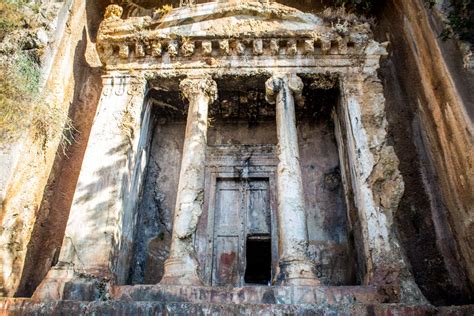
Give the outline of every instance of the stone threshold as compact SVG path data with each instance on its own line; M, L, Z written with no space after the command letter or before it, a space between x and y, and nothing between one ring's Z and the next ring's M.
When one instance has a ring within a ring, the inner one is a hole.
M328 305L351 304L376 304L382 302L382 298L378 293L377 288L372 286L318 286L314 287L308 286L247 286L235 288L223 287L193 286L183 286L161 285L152 285L114 286L111 290L111 299L121 301L154 301L166 303L177 302L224 304L316 304Z

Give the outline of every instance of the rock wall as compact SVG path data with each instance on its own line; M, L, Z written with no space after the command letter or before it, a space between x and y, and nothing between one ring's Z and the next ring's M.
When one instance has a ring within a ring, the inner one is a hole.
M171 232L173 225L173 217L176 200L176 194L180 169L183 144L184 142L185 122L179 122L163 123L158 123L154 129L151 143L149 163L146 172L143 195L138 212L138 218L135 236L134 258L130 273L130 284L154 284L159 282L163 275L163 264L168 257L171 238Z
M352 285L356 283L354 271L354 264L355 260L350 250L352 246L348 240L347 217L340 174L340 166L333 126L330 121L318 120L317 122L306 120L298 123L298 135L303 184L306 207L310 258L319 264L318 269L319 276L324 284L337 285Z
M22 301L18 299L5 299L0 302L0 310L7 310L9 315L16 316L26 315L54 315L58 314L79 315L108 315L112 314L127 315L246 315L294 315L298 316L313 315L440 315L471 315L474 311L474 306L452 307L443 307L436 309L430 306L419 306L384 304L361 304L347 305L321 304L315 305L293 304L282 305L260 304L217 304L203 303L197 304L182 302L178 303L142 302L123 302L112 301L102 302L98 301L90 302L67 301L49 302L42 304L36 304L29 301Z
M400 159L400 169L406 184L406 189L399 208L396 219L401 240L412 267L417 283L430 301L435 304L460 304L472 301L473 263L473 178L473 129L472 120L474 112L473 74L462 68L463 59L453 41L443 42L438 36L443 27L434 14L425 8L422 1L406 1L390 0L379 8L377 25L374 29L377 41L391 41L389 58L383 63L380 74L383 80L387 102L387 115L391 137L395 149Z
M71 146L63 150L59 145L61 134L42 143L35 142L33 135L23 138L16 156L18 164L12 167L13 177L7 185L7 194L2 204L1 220L2 224L0 233L6 247L2 247L2 294L8 296L30 296L56 259L61 245L70 206L94 114L101 88L100 66L94 50L95 36L103 5L97 1L65 1L57 19L56 34L49 39L49 45L45 53L42 71L46 79L45 88L47 100L69 114L74 124L74 140Z

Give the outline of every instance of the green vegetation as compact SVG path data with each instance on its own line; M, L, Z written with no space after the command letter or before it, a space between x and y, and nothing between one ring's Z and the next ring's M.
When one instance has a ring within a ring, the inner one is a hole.
M338 6L343 6L350 10L354 10L360 13L367 13L371 11L376 0L334 0L335 5Z
M474 0L449 0L449 5L447 9L447 26L440 35L445 40L450 38L457 37L462 40L468 41L474 44ZM344 6L349 10L367 14L374 8L375 4L379 3L379 0L334 0L335 6ZM436 0L424 0L425 4L431 9L437 2Z
M447 39L456 37L462 40L474 43L474 0L451 0L447 9L447 26L440 34L441 38L445 40ZM424 0L427 7L431 9L436 5L436 0Z
M3 73L0 77L0 128L2 139L7 140L19 136L18 133L26 128L31 119L36 96L39 94L39 86L40 78L39 69L37 65L28 54L20 51L12 57L8 58L3 58L0 62L0 73Z
M38 5L27 4L25 0L0 0L0 140L0 144L5 144L17 140L25 130L32 130L36 140L42 142L43 146L54 136L65 132L70 135L73 130L70 120L64 110L46 101L46 94L42 86L41 74L38 62L41 49L31 47L31 42L27 43L34 26L30 25L27 21L35 20L32 15L38 14ZM63 137L62 143L63 148L70 143L70 137Z
M474 0L450 0L450 5L447 16L448 20L448 27L444 29L440 36L444 39L452 38L455 36L462 40L469 41L470 43L474 43Z

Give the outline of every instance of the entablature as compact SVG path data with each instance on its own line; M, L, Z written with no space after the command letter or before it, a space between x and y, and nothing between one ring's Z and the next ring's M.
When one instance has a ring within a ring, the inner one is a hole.
M100 27L98 38L98 49L100 57L106 68L111 70L142 69L185 70L205 68L214 69L234 67L242 69L263 67L267 68L292 66L311 67L351 67L362 64L378 64L380 56L386 54L386 45L374 42L368 22L346 23L341 19L336 24L327 22L316 16L273 2L267 3L246 1L242 2L214 2L175 9L163 17L134 17L126 19L121 19L122 11L116 4L108 7L105 18Z

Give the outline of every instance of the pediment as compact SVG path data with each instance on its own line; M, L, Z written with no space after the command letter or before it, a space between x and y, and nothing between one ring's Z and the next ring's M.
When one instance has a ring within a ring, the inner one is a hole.
M187 7L176 8L163 17L134 17L126 19L116 19L104 22L101 28L101 37L116 34L123 35L147 31L158 37L194 37L198 36L211 37L220 37L261 36L268 34L279 34L299 32L309 32L324 26L323 20L312 14L302 12L296 9L276 3L263 3L254 1L213 2Z
M122 19L121 7L114 5L109 6L99 29L97 44L100 57L104 64L111 65L137 64L141 67L164 67L172 64L176 65L207 60L210 67L216 64L213 60L242 60L249 57L261 59L267 57L282 59L300 58L308 60L317 56L332 54L346 56L346 58L367 53L373 55L385 54L384 48L371 40L371 33L369 25L363 22L353 22L345 24L342 19L335 24L313 14L304 12L275 2L241 0L241 1L214 2L177 8L162 16L133 17Z
M275 2L268 4L257 2L232 2L228 3L209 3L201 5L199 8L193 7L186 7L175 11L165 17L158 27L171 32L181 33L186 36L198 35L238 37L242 35L262 36L269 34L304 31L313 31L315 27L323 25L323 21L319 18L311 14L305 13L290 7L279 4Z

